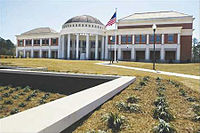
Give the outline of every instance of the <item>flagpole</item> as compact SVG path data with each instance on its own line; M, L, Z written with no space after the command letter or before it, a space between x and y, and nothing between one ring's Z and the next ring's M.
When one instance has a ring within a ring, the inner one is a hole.
M117 24L116 26L117 18L117 8L115 8L116 16L115 29L115 40L114 53L114 62L117 62L117 59L116 54L117 56L116 50L117 36L116 34L117 30Z

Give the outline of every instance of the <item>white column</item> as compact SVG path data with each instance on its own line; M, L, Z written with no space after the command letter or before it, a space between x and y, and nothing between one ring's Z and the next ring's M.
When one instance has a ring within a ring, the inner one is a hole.
M177 44L176 56L176 60L179 61L180 61L180 44Z
M68 38L67 49L67 59L70 59L70 41L71 37L70 39L70 34L68 34Z
M102 36L102 40L101 49L101 58L103 61L104 57L104 49L105 51L104 46L104 36Z
M51 58L51 49L49 47L48 52L48 58Z
M161 44L164 44L164 34L162 34L162 40Z
M62 54L61 58L64 59L65 53L65 45L64 47L65 43L64 39L65 41L65 36L63 34L61 37L61 45L62 43L61 50L61 54L62 52L61 56Z
M89 59L89 34L86 34L86 59Z
M132 44L135 44L135 35L132 35Z
M40 39L40 46L42 46L42 39Z
M149 34L147 34L147 39L146 44L149 44Z
M165 55L164 44L161 44L161 46L160 57L161 61L164 61L165 59Z
M31 57L32 59L34 57L33 53L34 55L33 49L32 47L31 52Z
M32 39L32 43L31 41L32 44L32 48L34 45L34 39Z
M96 35L95 40L96 38L95 43L95 60L99 59L98 58L98 35Z
M105 59L108 60L108 35L106 35L105 46Z
M39 58L42 58L42 39L40 39L40 45L39 54Z
M119 36L118 39L118 43L121 44L121 35L117 35Z
M118 60L121 60L121 44L119 44L118 47Z
M145 60L149 60L150 59L149 55L150 56L149 44L146 45L145 56Z
M18 48L16 46L16 56L18 59ZM18 45L18 44L17 43L17 45Z
M76 34L76 59L79 59L79 34Z
M180 33L178 33L177 42L177 44L180 44Z
M61 37L63 36L59 36L59 37L58 41L59 39L58 44L58 58L61 58L62 55L61 54L62 45L61 40L62 40Z
M133 44L131 51L131 60L134 61L135 61L135 48Z
M23 50L23 56L25 59L26 56L26 52L24 48Z
M26 45L26 40L24 38L24 45L23 56L25 59L26 55L25 51Z

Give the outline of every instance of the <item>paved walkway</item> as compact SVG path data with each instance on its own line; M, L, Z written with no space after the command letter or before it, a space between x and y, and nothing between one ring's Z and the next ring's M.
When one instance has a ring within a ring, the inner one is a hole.
M195 79L200 79L200 76L191 75L178 73L170 72L161 71L157 71L149 69L139 68L135 67L131 67L119 65L111 64L109 62L105 62L103 63L97 63L95 64L102 65L112 67L114 67L128 69L136 70L141 71L149 72L153 73L166 75L173 76L181 77Z

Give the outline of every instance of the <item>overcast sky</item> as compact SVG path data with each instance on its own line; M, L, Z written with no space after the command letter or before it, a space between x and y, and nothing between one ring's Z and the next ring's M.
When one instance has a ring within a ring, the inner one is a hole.
M72 17L80 15L90 15L99 19L102 23L106 24L107 22L113 14L116 7L118 10L117 18L121 18L134 13L139 12L164 11L168 10L172 10L188 14L193 15L195 19L194 21L193 28L195 29L193 33L193 37L199 38L200 34L200 0L116 0L118 1L110 0L0 0L0 37L3 37L5 39L11 39L16 44L16 39L15 35L18 35L29 30L40 27L49 27L55 29L56 31L60 31L62 26L66 21Z

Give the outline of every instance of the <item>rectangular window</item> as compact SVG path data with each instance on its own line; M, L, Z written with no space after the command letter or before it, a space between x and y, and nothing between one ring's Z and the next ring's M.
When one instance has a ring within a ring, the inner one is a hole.
M146 35L141 35L141 43L146 43Z
M127 41L130 45L132 42L132 35L127 35Z
M32 40L26 40L26 44L27 46L31 46L32 42Z
M136 44L140 43L140 35L135 35L135 42Z
M161 36L162 35L158 34L156 36L156 42L157 44L161 43Z
M122 44L126 44L126 35L122 35L121 38L121 42Z
M40 44L40 40L38 39L36 40L34 40L34 46L35 44L38 45Z
M149 37L151 45L152 44L154 43L154 35L150 35Z
M111 36L110 39L110 41L113 45L115 42L115 36Z
M23 46L23 40L19 40L19 42L18 46Z
M168 34L168 41L169 43L173 43L174 41L174 34Z
M52 44L50 45L57 45L57 38L52 38Z
M48 45L49 43L49 39L42 39L42 44L44 45Z
M95 41L91 41L91 48L95 48Z

